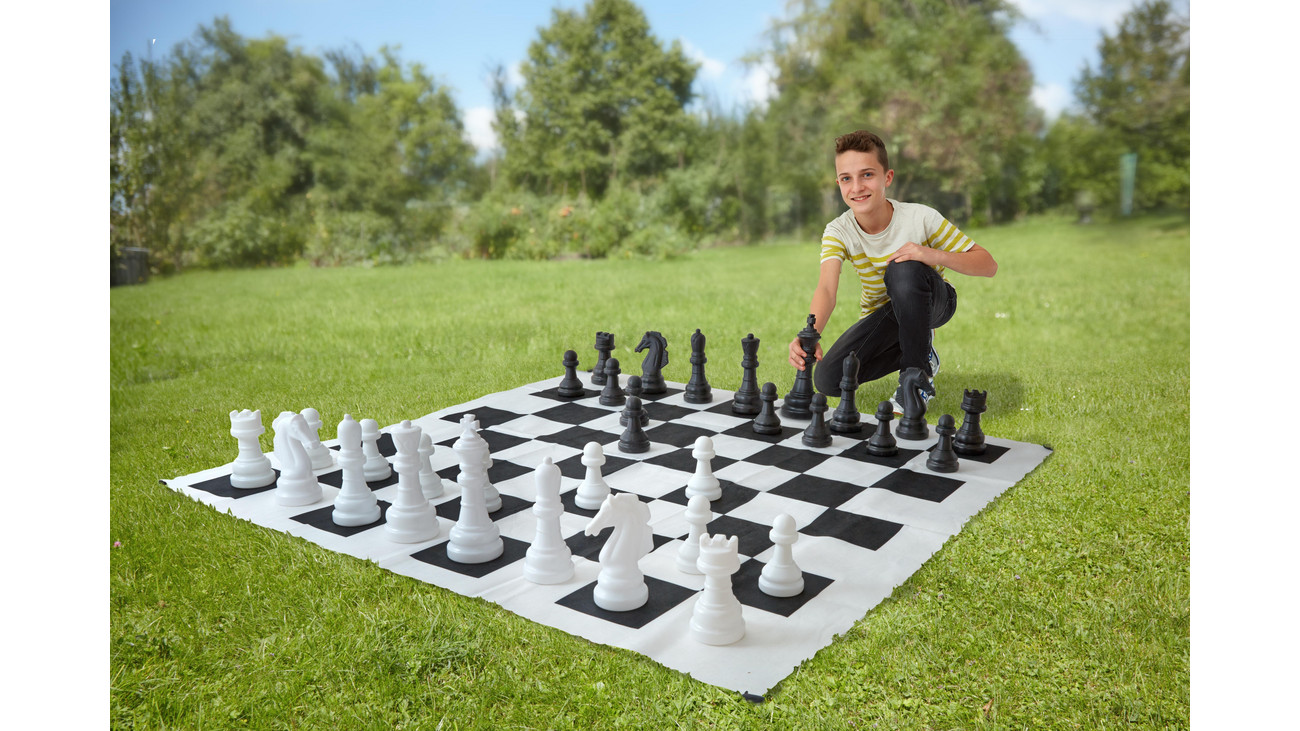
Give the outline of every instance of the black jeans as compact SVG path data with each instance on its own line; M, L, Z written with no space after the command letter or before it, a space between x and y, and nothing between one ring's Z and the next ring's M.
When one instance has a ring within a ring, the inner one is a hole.
M862 384L911 367L918 367L929 375L928 355L931 345L931 330L948 322L956 311L956 292L933 268L917 261L890 263L886 269L884 281L890 301L847 329L824 355L814 369L814 384L818 392L838 398L845 359L852 352L860 362L857 382Z

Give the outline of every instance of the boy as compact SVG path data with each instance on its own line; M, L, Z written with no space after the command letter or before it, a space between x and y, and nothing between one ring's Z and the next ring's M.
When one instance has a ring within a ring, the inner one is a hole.
M847 329L823 356L820 342L815 349L814 387L825 395L839 397L845 357L853 352L860 362L857 383L865 383L898 371L901 383L893 399L896 413L902 413L904 380L918 388L922 404L933 396L933 378L940 364L932 345L933 330L948 322L956 310L956 292L941 274L946 268L967 275L993 277L998 267L991 255L929 206L888 199L885 194L894 177L883 140L869 131L859 130L836 138L835 170L840 193L849 210L827 224L822 240L820 274L809 312L815 315L815 330L822 333L835 306L842 263L847 259L857 271L861 285L859 320ZM803 348L797 337L789 344L790 363L799 370L805 369ZM921 370L905 380L903 375L914 368Z

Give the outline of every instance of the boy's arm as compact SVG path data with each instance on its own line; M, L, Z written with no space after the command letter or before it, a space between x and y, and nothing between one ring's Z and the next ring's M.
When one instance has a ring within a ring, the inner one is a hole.
M815 328L819 333L823 331L835 306L842 261L838 259L829 259L821 263L818 283L812 298L809 312L815 316ZM789 361L797 370L804 370L804 352L799 338L796 336L789 346ZM824 352L819 341L815 349L814 357L820 361Z
M978 244L972 244L971 248L963 252L950 252L921 245L908 241L890 257L889 262L915 260L930 266L941 266L965 275L991 277L997 273L998 265L989 252Z

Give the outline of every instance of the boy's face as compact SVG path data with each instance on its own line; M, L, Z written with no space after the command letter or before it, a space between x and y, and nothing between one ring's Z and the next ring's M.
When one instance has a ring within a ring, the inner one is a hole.
M836 155L835 161L837 182L843 200L856 216L872 216L889 208L885 198L885 190L892 182L893 170L884 170L875 151L867 152L849 150Z

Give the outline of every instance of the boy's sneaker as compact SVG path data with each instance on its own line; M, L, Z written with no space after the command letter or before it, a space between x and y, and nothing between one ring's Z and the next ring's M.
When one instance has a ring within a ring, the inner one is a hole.
M901 402L902 400L902 387L901 383L890 400L895 416L901 416L904 412ZM920 394L922 399L927 405L934 395L921 389ZM930 387L930 391L934 391L934 385L933 378L929 378Z

